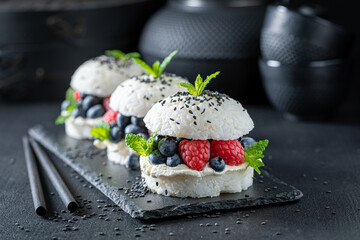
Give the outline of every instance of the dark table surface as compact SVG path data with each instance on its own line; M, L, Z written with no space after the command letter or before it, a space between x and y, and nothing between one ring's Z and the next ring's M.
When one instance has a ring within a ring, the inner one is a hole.
M346 121L340 120L334 123L294 123L283 120L280 114L268 108L248 108L255 123L255 129L249 134L257 139L269 138L270 142L264 161L271 173L282 180L302 190L304 197L298 201L290 204L274 205L266 207L168 219L160 221L141 221L133 219L117 207L101 193L89 184L70 168L57 159L53 158L58 168L82 207L77 213L73 214L66 211L54 189L45 177L45 189L49 196L47 202L50 214L45 217L38 217L34 211L21 143L21 138L28 128L36 124L53 121L58 113L58 106L54 104L8 105L2 104L0 110L0 239L132 239L137 237L141 239L302 239L360 239L360 127L355 124L346 126Z

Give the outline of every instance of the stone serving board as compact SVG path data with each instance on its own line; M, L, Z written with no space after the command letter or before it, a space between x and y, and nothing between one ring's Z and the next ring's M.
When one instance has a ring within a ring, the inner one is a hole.
M177 198L154 194L150 192L143 193L146 187L142 183L140 171L130 170L123 166L114 164L107 159L105 150L101 150L97 149L92 145L92 141L83 140L79 141L66 136L63 126L45 125L37 125L29 130L30 136L40 142L44 147L70 166L115 203L134 218L143 219L156 219L168 217L202 213L221 210L237 209L254 206L260 206L294 201L300 199L303 195L301 191L270 175L266 170L262 170L262 174L259 176L255 173L254 184L249 189L243 192L234 194L221 194L219 197L195 199L191 198Z

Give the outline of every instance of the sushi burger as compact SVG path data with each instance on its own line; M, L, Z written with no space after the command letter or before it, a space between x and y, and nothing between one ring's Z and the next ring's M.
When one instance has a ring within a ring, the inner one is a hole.
M92 139L90 131L102 117L109 108L109 97L111 94L120 83L134 75L139 75L144 73L143 68L137 63L132 58L141 56L137 53L131 53L125 54L118 50L106 51L106 55L99 56L83 63L74 73L71 80L70 87L66 93L66 99L62 102L60 115L55 122L57 124L65 124L65 130L67 135L76 139Z
M183 82L187 82L187 80L174 74L167 73L163 73L166 66L178 51L173 51L169 56L164 59L163 63L156 61L152 68L139 59L135 60L150 73L132 77L119 85L111 96L109 106L111 110L104 115L103 122L91 130L91 133L96 139L93 144L99 148L107 148L107 155L109 160L118 164L125 165L129 168L136 169L139 167L139 155L126 146L125 141L125 135L130 134L137 134L147 139L149 136L149 132L144 123L143 118L151 107L160 100L181 90L181 88L178 83Z
M145 126L154 133L148 140L137 135L131 134L126 135L126 145L141 155L140 166L142 176L152 192L168 196L197 198L218 196L222 193L236 193L248 189L253 183L254 170L260 174L259 167L264 165L260 158L264 157L262 153L268 144L268 140L256 142L251 138L245 137L241 138L252 130L254 126L253 122L248 113L239 102L231 98L225 94L204 90L209 81L217 76L219 71L207 77L204 82L199 74L194 85L187 83L179 83L189 91L185 92L179 92L161 100L150 109L144 118Z

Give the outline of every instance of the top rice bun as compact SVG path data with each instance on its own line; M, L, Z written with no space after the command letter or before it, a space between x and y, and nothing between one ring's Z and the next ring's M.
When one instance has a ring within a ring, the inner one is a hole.
M110 56L103 55L89 60L80 65L73 75L71 81L70 85L73 89L78 91L82 93L88 94L100 97L106 97L111 95L111 94L120 83L129 78L135 75L139 75L144 73L144 71L140 65L136 63L133 59L126 60L118 59L114 57Z
M199 96L194 96L187 92L179 92L172 96L166 98L160 101L151 108L144 119L147 128L153 132L155 132L159 135L204 140L210 139L219 140L233 140L249 133L253 129L254 124L248 113L239 102L231 98L225 94L206 90Z
M118 111L125 116L129 116L144 117L151 107L160 100L179 91L183 88L176 83L187 82L185 78L180 77L173 74L163 73L159 78L155 78L151 75L147 74L136 76L124 82L119 85L111 96L109 107L115 111Z

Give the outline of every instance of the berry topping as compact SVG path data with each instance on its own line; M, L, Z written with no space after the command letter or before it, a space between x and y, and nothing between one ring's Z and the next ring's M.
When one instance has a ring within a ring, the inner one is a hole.
M183 163L183 162L179 154L174 154L173 156L169 157L167 157L166 164L166 165L170 167L174 167L178 166L178 165Z
M138 126L131 124L130 124L126 126L124 131L126 135L127 134L132 134L130 133L135 134L143 133L147 134L147 132L146 128L142 128Z
M116 120L118 125L121 129L125 129L125 128L130 122L130 117L128 117L120 113L116 116Z
M110 122L109 124L111 129L112 128L114 127L117 126L116 122L112 121L114 122Z
M93 106L99 104L101 102L99 98L89 95L85 97L82 102L82 106L85 111L86 111Z
M106 97L105 99L104 97L103 103L102 101L103 106L105 109L107 111L111 109L109 105L110 101L110 97Z
M109 138L110 142L117 143L121 141L124 137L124 133L123 132L120 128L121 127L114 126L116 127L111 128L109 135Z
M225 168L225 161L220 157L216 157L211 159L210 159L209 163L210 167L214 169L216 172L220 172L224 170Z
M246 150L250 147L254 146L254 145L256 142L253 138L249 137L242 137L240 141L241 145L243 146L244 150Z
M67 110L70 105L70 102L68 100L64 100L61 105L61 110Z
M126 167L131 169L133 170L137 170L135 169L139 168L139 156L135 154L129 154L126 159Z
M103 119L106 122L110 124L112 122L116 122L116 117L118 113L116 110L116 112L110 109L111 110L109 110L104 114Z
M199 171L203 170L210 157L210 145L209 141L205 140L184 140L179 143L179 152L183 160L188 167L195 170Z
M73 91L74 97L76 101L81 99L80 93L77 91L75 90Z
M86 116L86 112L80 107L76 108L71 112L73 113L71 113L74 118L80 117L84 117Z
M143 118L140 118L133 116L131 118L131 124L141 127L145 128L143 127L145 127L145 122L144 124Z
M100 104L96 104L98 105L95 105L88 109L88 111L86 113L86 117L89 118L97 118L103 116L105 114L105 110L103 106Z
M156 165L160 164L164 164L167 160L166 156L164 156L157 150L153 151L149 156L149 159L152 164Z
M211 158L220 157L224 160L227 165L234 166L242 164L244 161L244 149L241 145L239 141L235 139L236 140L213 140L211 143Z
M176 141L175 141L170 138L165 138L159 141L158 148L161 154L162 154L167 157L173 156L176 152L177 154L178 149Z

